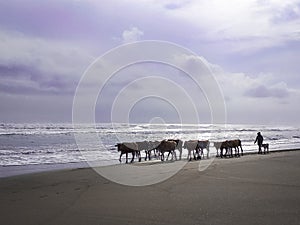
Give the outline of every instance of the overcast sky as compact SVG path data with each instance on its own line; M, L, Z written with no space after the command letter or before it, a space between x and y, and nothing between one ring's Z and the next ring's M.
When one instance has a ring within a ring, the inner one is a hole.
M73 99L79 82L87 68L100 56L112 49L124 44L146 40L160 40L174 43L190 50L198 55L210 68L224 97L228 123L277 124L300 125L300 60L300 1L288 0L230 0L181 0L125 0L121 1L107 0L11 0L0 2L0 122L28 123L33 122L71 122ZM196 109L201 123L211 123L210 101L202 90L198 90L187 75L175 68L161 64L148 62L130 66L116 73L106 84L96 104L95 113L97 122L121 121L125 113L130 122L179 122L181 118L175 104L182 103L188 113L194 110L187 105L186 93L190 102L197 102ZM129 93L141 97L145 92L145 98L136 99L135 105L123 96ZM176 100L163 98L160 94L169 90L169 84L173 88L168 93L174 95ZM159 90L156 97L149 96L145 91L155 87ZM123 112L121 105L133 105L128 112ZM184 62L192 67L191 58L185 58ZM164 78L162 83L156 78L160 77ZM112 114L113 107L118 110Z

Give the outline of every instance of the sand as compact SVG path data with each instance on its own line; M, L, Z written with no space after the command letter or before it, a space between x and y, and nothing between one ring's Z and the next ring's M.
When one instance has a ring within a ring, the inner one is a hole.
M118 224L150 224L244 224L281 224L300 224L300 151L271 153L267 155L248 155L240 158L224 159L216 159L206 170L199 172L199 162L194 161L186 164L176 175L160 183L147 186L136 187L117 184L102 177L91 168L77 169L71 169L18 176L0 179L0 206L1 224L9 225L18 224L50 224L56 225L79 224L83 225Z

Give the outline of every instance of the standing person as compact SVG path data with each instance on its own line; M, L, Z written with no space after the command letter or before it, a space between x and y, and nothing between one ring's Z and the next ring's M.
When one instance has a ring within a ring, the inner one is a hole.
M263 141L263 137L259 131L257 134L257 135L256 139L254 143L254 145L257 141L258 147L258 154L261 154L262 153L262 149L261 149Z

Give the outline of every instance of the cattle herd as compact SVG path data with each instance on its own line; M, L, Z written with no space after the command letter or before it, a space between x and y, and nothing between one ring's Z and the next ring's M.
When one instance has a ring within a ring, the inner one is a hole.
M136 157L140 163L142 157L140 152L144 152L145 154L144 160L149 160L154 157L163 161L165 160L165 153L167 153L167 161L171 154L171 160L177 160L176 151L180 152L179 153L179 160L181 160L183 148L188 150L188 154L187 159L190 160L194 159L195 160L205 158L209 158L209 154L210 140L189 140L184 142L178 139L167 139L160 141L151 141L133 142L129 142L119 143L115 145L120 153L119 161L121 162L122 155L125 154L126 156L126 163L128 163L128 156L129 152L132 155L131 160L132 163ZM240 156L240 150L243 156L243 151L240 139L235 140L228 140L221 142L214 142L213 144L217 151L217 157L227 157ZM204 154L204 149L206 149L206 157Z

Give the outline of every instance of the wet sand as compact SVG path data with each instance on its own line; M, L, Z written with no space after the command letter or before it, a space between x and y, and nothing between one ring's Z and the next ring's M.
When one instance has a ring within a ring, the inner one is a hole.
M300 224L300 151L275 152L267 155L247 155L240 158L224 159L215 159L207 169L201 172L198 169L200 163L196 161L188 163L177 174L163 182L148 186L136 187L121 185L113 182L102 177L91 168L77 169L71 169L18 176L0 179L0 206L1 224L42 224L65 225L70 224L74 225L125 224L187 224L273 224Z

